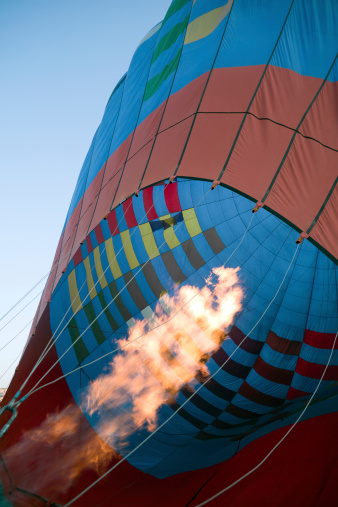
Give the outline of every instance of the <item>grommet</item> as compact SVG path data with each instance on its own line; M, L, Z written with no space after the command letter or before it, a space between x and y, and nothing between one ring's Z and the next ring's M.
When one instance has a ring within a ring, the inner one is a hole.
M260 208L264 206L264 204L263 203L259 201L260 202L257 202L255 206L252 210L252 213L256 213L259 209Z

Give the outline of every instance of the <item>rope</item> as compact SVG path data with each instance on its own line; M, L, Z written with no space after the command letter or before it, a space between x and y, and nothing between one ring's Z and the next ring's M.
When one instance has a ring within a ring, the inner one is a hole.
M146 335L172 320L203 290L204 290L205 286L204 286L181 307L169 318L165 321L150 329L146 332L133 339L122 346L117 347L117 348L111 351L88 363L82 365L65 374L50 382L45 384L30 392L30 396L31 395L43 388L53 384L62 379L67 377L71 374L81 369L91 365L118 351L123 349ZM224 266L226 265L238 249L242 243L250 227L255 214L252 214L250 221L239 243L223 265ZM214 276L218 273L220 269L211 275Z
M5 348L18 336L28 327L28 325L32 323L33 321L33 319L27 323L19 332L4 345L0 348L0 352L1 351Z
M245 336L234 350L217 370L204 382L200 385L184 403L182 403L176 411L151 433L131 451L112 467L78 495L65 505L65 507L69 507L89 490L120 465L141 447L153 436L167 424L207 383L210 380L223 368L261 321L268 310L276 298L292 265L299 248L299 244L298 244L289 265L279 286L274 296L261 316L246 336Z
M53 369L55 365L59 363L64 356L74 347L77 342L86 332L91 326L104 312L115 300L128 286L135 278L140 271L149 263L154 256L166 242L165 239L160 246L156 249L152 255L124 286L118 293L102 310L89 324L87 328L76 338L72 344L58 359L33 387L21 400L16 401L16 406L26 399L31 393L49 373ZM200 203L208 194L211 190L211 187L204 195L200 200L195 207L197 207ZM184 224L184 220L177 226L176 231ZM194 209L194 208L187 214L186 219L187 219ZM167 240L176 232L174 231L168 236ZM25 382L26 385L28 379Z
M75 296L69 307L43 351L40 356L35 365L32 369L30 373L21 386L18 392L20 397L21 392L27 383L29 379L42 361L54 345L74 316L70 318L56 337L55 336L61 325L76 299L86 282L86 279ZM136 230L136 227L125 243L121 247L115 256L110 262L106 268L86 296L81 304L85 301L104 275L110 266L124 248L128 241L130 241L132 237ZM165 186L162 193L160 193L149 209L148 212L152 209L157 201L164 192ZM115 229L112 235L114 235L117 229L123 218L122 216ZM127 213L133 201L131 200L125 213ZM106 248L106 244L99 256L101 257ZM147 215L147 211L142 218L140 222L141 224L143 220ZM86 332L87 328L78 338L76 341ZM21 400L17 400L16 405L20 404ZM27 399L25 398L31 393L29 393L23 398ZM88 325L90 326L95 320ZM108 307L106 306L103 311ZM80 307L75 310L77 311ZM41 381L44 377L39 380ZM118 293L116 297L120 294ZM52 366L54 367L56 363ZM37 386L35 385L33 389Z
M195 506L198 507L202 507L222 494L227 491L257 470L271 455L279 446L285 439L290 433L298 423L303 416L316 394L324 377L332 357L338 335L338 331L335 336L333 345L330 354L329 358L322 375L317 385L315 390L297 419L294 423L285 434L278 442L258 464L245 474L228 486L216 494L209 498L205 501Z
M0 332L5 328L6 328L8 324L14 320L18 315L32 303L43 291L41 291L36 295L35 295L33 299L28 302L23 308L8 321L7 322L1 329L0 327Z

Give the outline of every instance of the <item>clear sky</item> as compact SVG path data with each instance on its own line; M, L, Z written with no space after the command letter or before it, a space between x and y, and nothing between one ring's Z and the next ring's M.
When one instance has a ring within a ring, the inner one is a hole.
M50 268L79 172L95 131L101 120L106 104L115 85L126 71L136 47L147 32L164 17L171 0L0 0L0 212L1 216L0 253L0 317L13 306ZM0 387L6 387L12 377L16 363L4 374L7 368L23 349L29 330L29 326L0 353ZM32 319L39 300L39 296L0 332L0 349L10 340ZM0 329L44 287L42 283L16 310L0 322Z

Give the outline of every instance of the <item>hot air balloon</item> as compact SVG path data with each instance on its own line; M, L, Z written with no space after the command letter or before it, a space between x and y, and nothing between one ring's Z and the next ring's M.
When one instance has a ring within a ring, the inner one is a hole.
M173 0L163 21L154 27L139 44L128 70L115 87L81 169L54 260L23 355L1 406L0 475L6 498L14 505L162 506L233 505L334 505L337 467L338 294L337 290L338 130L338 3L334 0ZM230 319L226 324L226 308L233 297L239 296ZM202 294L212 307L207 310Z

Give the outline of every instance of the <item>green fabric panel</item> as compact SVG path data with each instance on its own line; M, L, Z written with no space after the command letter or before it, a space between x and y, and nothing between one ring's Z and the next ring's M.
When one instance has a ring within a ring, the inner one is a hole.
M79 364L89 355L89 353L85 344L82 338L79 338L80 334L75 317L73 317L68 325L68 329L70 333L71 338L74 348L75 353Z
M163 22L163 23L162 27L166 21L176 12L179 10L191 0L174 0L168 10Z
M144 102L150 98L158 89L165 80L174 72L178 65L182 48L181 47L173 59L169 64L165 66L162 72L150 79L147 84L144 96Z
M160 39L154 51L152 59L152 63L154 63L161 53L170 48L174 44L177 39L185 30L187 26L189 19L189 14L182 22L177 24L166 34Z
M109 323L111 328L115 331L117 330L119 326L115 320L107 307L107 303L104 296L103 291L101 291L98 293L98 297L102 307L103 310L104 308L104 313Z
M118 310L125 321L128 321L132 317L126 306L125 306L121 297L115 281L112 281L108 286L115 304Z
M96 314L94 310L93 306L91 302L88 303L88 304L84 306L84 310L86 315L92 331L99 346L100 345L106 340L106 338L100 327L100 326L97 320L95 322L96 316ZM94 320L95 321L93 326L92 324Z

